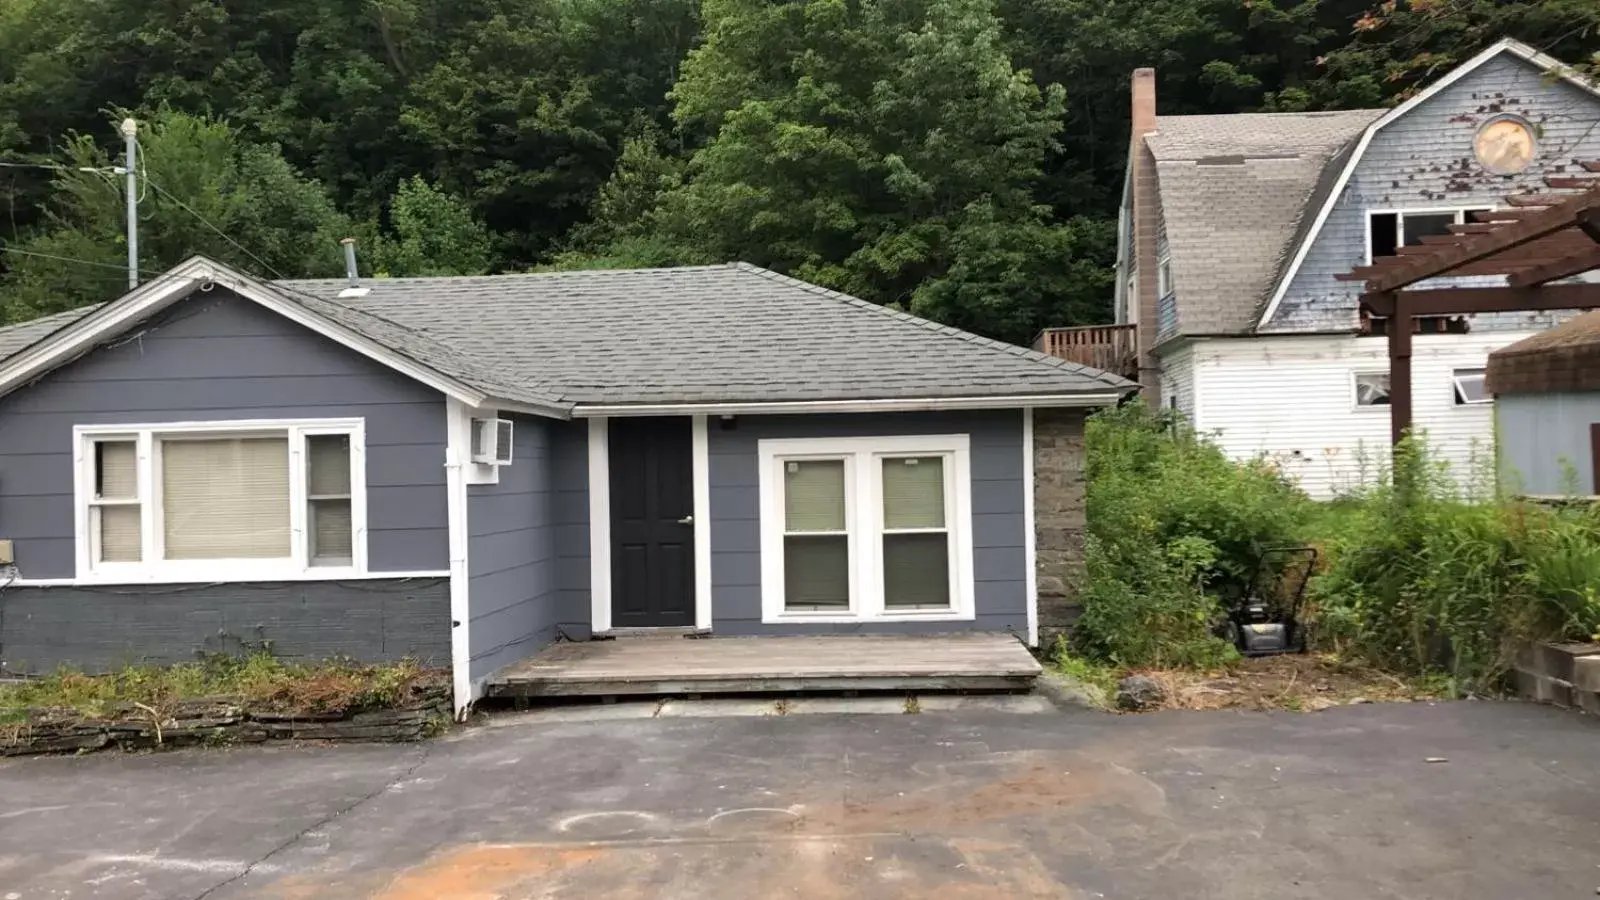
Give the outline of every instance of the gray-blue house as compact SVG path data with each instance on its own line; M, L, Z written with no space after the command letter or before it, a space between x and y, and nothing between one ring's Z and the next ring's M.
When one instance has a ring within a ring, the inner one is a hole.
M1037 643L1041 613L1069 602L1082 545L1081 431L1085 411L1117 402L1135 386L1115 376L949 328L747 265L485 277L266 282L198 257L114 301L0 330L0 542L0 666L10 673L191 659L198 650L269 644L273 652L298 657L417 658L453 667L458 708L478 697L491 673L558 640L673 627L719 635L1000 631Z

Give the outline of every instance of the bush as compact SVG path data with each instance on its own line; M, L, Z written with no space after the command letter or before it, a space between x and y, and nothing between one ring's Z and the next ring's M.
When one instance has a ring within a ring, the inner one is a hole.
M1213 633L1221 615L1218 597L1234 597L1249 589L1263 550L1297 541L1315 506L1264 459L1241 464L1228 459L1219 447L1193 434L1175 417L1137 403L1094 415L1087 424L1087 586L1076 638L1086 654L1124 666L1214 666L1237 657L1233 648Z
M1491 686L1507 669L1518 647L1533 639L1588 637L1600 628L1600 509L1590 505L1555 507L1507 498L1462 493L1419 443L1406 442L1395 453L1394 475L1357 497L1325 540L1329 567L1313 581L1311 593L1320 643L1392 671L1419 674L1445 668L1460 688Z

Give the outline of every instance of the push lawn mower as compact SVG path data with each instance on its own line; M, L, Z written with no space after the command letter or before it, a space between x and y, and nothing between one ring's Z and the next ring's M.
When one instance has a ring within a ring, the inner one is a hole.
M1305 590L1317 558L1317 548L1306 546L1266 548L1257 560L1255 577L1246 594L1225 602L1227 617L1221 628L1222 636L1234 644L1243 656L1254 657L1306 651L1306 643L1299 619Z

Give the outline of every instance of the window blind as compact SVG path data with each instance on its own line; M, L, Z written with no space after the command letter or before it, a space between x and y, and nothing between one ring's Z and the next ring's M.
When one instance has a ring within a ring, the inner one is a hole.
M837 532L846 530L844 464L843 460L792 460L784 463L786 532Z
M885 534L883 540L884 603L887 608L945 608L950 605L949 538L945 532Z
M924 529L945 527L943 457L897 457L884 459L882 463L882 488L884 508L884 528L889 529Z
M166 559L280 558L290 556L288 443L285 436L161 441L163 533Z
M140 505L136 504L96 506L92 512L98 517L100 562L137 562L142 560L142 543Z
M99 562L136 562L142 559L141 507L138 503L137 457L136 443L132 441L101 441L94 444L96 455L96 500L129 502L96 505L93 509L99 540Z
M96 493L100 499L137 499L136 443L132 441L102 441L95 444L98 453L97 484Z

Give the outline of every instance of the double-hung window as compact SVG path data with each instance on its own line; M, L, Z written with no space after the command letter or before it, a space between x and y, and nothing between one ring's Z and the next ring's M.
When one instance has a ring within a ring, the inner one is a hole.
M759 443L761 503L763 617L765 621L852 621L882 619L961 619L973 616L972 541L970 507L969 441L965 434L862 438L776 439Z
M140 426L83 426L76 429L78 514L77 523L79 576L100 580L156 581L233 580L346 576L363 571L365 562L364 430L360 419L192 423Z

